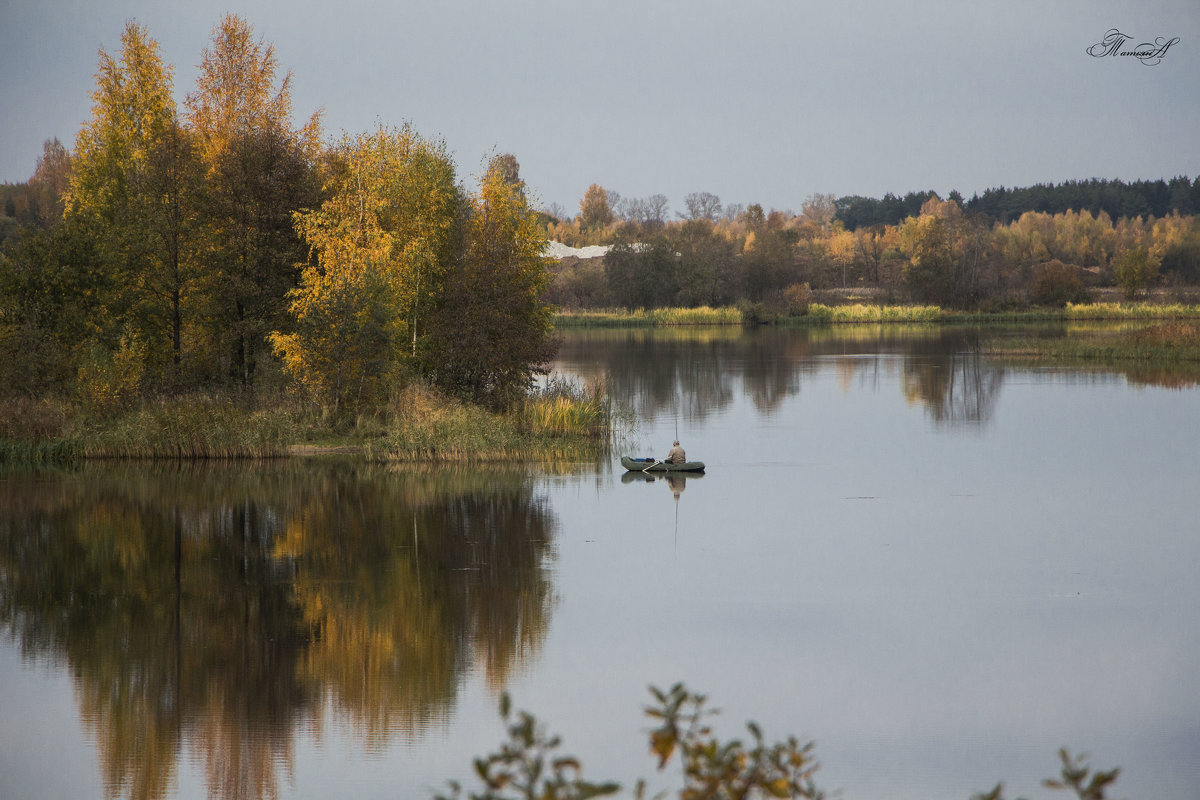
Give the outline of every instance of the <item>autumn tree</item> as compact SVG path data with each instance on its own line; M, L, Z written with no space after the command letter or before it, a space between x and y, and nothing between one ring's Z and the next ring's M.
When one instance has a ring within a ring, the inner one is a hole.
M73 219L45 230L33 225L22 227L14 239L0 250L0 394L30 394L67 393L73 384L79 360L97 333L97 323L104 318L100 304L111 292L94 237Z
M722 206L719 196L709 192L696 192L688 194L685 198L686 214L682 215L686 220L704 220L715 221L722 210Z
M122 51L116 59L101 49L92 117L78 134L66 210L91 229L113 278L114 295L105 303L113 317L108 336L110 342L123 327L144 341L150 369L178 376L183 354L182 334L189 293L195 282L191 204L194 198L196 174L191 137L179 122L172 96L172 70L160 58L157 44L142 27L130 21L122 33Z
M669 203L667 197L661 194L654 194L645 198L642 202L642 211L641 222L646 229L651 230L661 229L667 220L669 213Z
M671 243L666 237L660 235L637 245L627 242L619 242L605 256L604 269L610 295L616 303L628 309L665 307L674 303L678 289L678 261Z
M757 203L752 203L746 209L742 217L742 221L753 231L763 228L766 224L766 217L762 205Z
M717 306L730 304L736 301L741 285L740 265L734 251L734 244L714 228L713 222L705 218L686 221L671 239L672 246L678 255L677 281L678 291L675 302L686 307L705 305Z
M1145 290L1150 283L1157 277L1161 260L1141 245L1127 250L1113 262L1113 274L1115 280L1127 299L1132 299Z
M29 181L29 187L33 217L40 226L48 227L62 220L65 209L65 199L69 188L71 168L71 156L59 140L55 137L44 142L42 155L38 158L34 174Z
M401 129L379 128L374 132L346 138L334 149L326 199L319 208L297 214L298 231L316 258L303 272L300 286L289 294L294 333L276 331L270 338L288 370L324 404L336 410L366 402L409 357L415 356L423 324L452 253L454 232L461 199L453 165L443 143L424 140L408 126Z
M814 194L807 197L803 204L798 224L802 237L812 239L829 235L832 230L833 221L837 211L835 197L830 194Z
M1088 302L1088 293L1079 274L1079 269L1056 259L1034 267L1030 293L1030 298L1035 304L1057 307L1063 307L1070 303Z
M612 222L613 214L609 204L606 190L597 184L592 184L586 191L580 202L580 225L585 228L603 228Z
M274 47L254 37L251 27L239 17L228 14L214 30L211 46L203 52L195 91L186 98L187 120L195 135L198 152L205 168L203 204L206 312L207 327L218 348L219 357L234 380L249 384L255 372L257 353L269 331L282 326L286 292L296 286L299 272L296 265L304 260L303 246L292 224L293 213L317 204L319 188L313 163L319 146L319 125L315 114L302 130L291 127L290 72L278 78Z
M847 286L848 279L847 274L859 263L861 241L857 233L842 229L838 224L826 243L829 256L841 270L841 287Z
M425 363L432 382L453 394L492 407L505 407L523 395L553 355L551 308L542 300L549 280L543 252L547 240L530 205L512 156L493 158L481 180L478 192L465 207L460 250L441 282L427 340Z
M742 263L743 281L743 297L754 302L764 302L782 297L782 291L790 285L807 281L810 277L798 257L796 232L791 229L759 227L748 232L743 245Z

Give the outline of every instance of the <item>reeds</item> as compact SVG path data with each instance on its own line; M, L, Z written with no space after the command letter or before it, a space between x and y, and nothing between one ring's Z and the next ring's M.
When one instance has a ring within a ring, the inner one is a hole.
M857 304L832 306L814 303L810 305L807 314L796 319L801 322L845 324L878 323L929 323L943 321L944 311L939 306Z
M526 430L537 436L602 438L607 436L613 424L613 412L612 403L602 383L582 386L557 378L551 380L546 387L531 394L525 403L521 413L521 421Z
M77 437L79 456L86 458L116 458L219 459L270 458L286 455L295 429L288 414L272 411L242 409L232 402L206 397L193 396L152 402L105 423L89 423Z
M409 386L398 399L396 413L385 435L367 446L368 456L376 460L393 461L501 462L593 457L606 447L613 419L612 404L602 386L580 387L561 380L552 380L547 386L532 393L522 406L506 412L492 412L443 397L422 386Z
M1066 317L1073 320L1136 320L1191 319L1200 318L1200 305L1191 305L1179 303L1160 303L1132 302L1130 303L1105 303L1067 304L1065 311Z
M623 310L605 309L559 312L555 318L555 325L559 327L585 328L594 327L645 327L703 325L741 325L743 321L742 311L733 307L714 308L703 306L694 308L672 308Z

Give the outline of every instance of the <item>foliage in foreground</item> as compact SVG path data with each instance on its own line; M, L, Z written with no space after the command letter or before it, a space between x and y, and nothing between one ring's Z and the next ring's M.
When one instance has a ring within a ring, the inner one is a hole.
M669 766L677 754L682 784L675 796L680 800L749 800L753 798L790 798L794 800L823 800L828 796L812 779L819 766L813 756L814 742L800 743L794 736L768 746L759 727L752 721L745 725L752 741L719 739L705 720L718 712L707 707L707 698L678 684L666 691L649 687L655 702L644 711L656 726L649 731L649 747L660 772ZM501 697L500 712L508 736L497 751L474 760L474 769L483 789L466 795L466 800L584 800L621 793L621 785L611 781L595 782L584 779L581 761L572 755L560 755L561 737L549 733L530 712L513 712L508 694ZM1108 788L1117 780L1120 769L1092 772L1085 755L1073 756L1065 747L1058 752L1062 762L1061 777L1042 782L1049 789L1072 789L1080 800L1106 800ZM464 797L462 784L451 781L448 794L436 796L436 800L460 800ZM1002 783L989 792L973 795L971 800L1004 800ZM643 800L647 792L646 780L638 780L632 797ZM668 798L668 791L654 795L655 800Z
M1073 755L1065 748L1060 748L1059 755L1062 765L1060 778L1043 780L1044 787L1055 789L1072 789L1081 800L1105 800L1108 787L1115 782L1120 772L1119 768L1093 772L1087 764L1087 754ZM1003 784L998 784L990 792L973 795L971 800L1004 800Z
M811 758L813 743L801 744L794 738L767 746L757 724L746 724L754 742L750 746L737 739L720 741L705 720L717 712L706 708L707 698L677 684L666 692L650 687L656 703L645 712L658 725L650 733L650 747L661 772L677 754L684 784L678 795L681 800L765 797L822 798L826 796L811 781L818 764ZM618 783L584 781L581 763L576 757L556 755L562 739L549 733L527 712L512 713L508 695L502 697L500 713L507 726L508 738L498 751L475 761L475 770L485 789L468 795L469 800L579 800L616 794L622 790ZM437 800L456 800L462 796L462 786L451 782L449 795L439 795ZM638 781L633 795L640 800L646 796L646 782Z

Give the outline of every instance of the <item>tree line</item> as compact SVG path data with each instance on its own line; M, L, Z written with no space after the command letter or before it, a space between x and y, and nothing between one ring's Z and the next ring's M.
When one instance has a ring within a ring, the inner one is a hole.
M802 313L816 289L872 289L878 297L989 310L1019 308L1032 304L1058 306L1087 299L1093 286L1118 286L1131 298L1159 285L1180 289L1200 283L1200 217L1174 210L1162 216L1134 214L1113 217L1104 209L1026 210L1005 222L977 209L954 193L944 200L934 193L914 193L893 202L896 222L847 225L843 214L856 205L826 194L809 197L798 212L763 209L760 204L724 206L711 192L687 195L685 210L672 219L664 203L649 217L643 211L653 203L627 200L594 184L581 199L579 214L565 219L543 212L547 237L572 245L612 244L603 261L566 259L554 267L550 298L563 307L761 306L769 312ZM1193 186L1184 178L1167 184L1181 199ZM1005 197L996 193L986 201L1000 203Z
M240 17L228 15L218 24L200 62L196 85L179 107L173 98L173 72L146 29L131 21L122 33L119 53L100 51L93 110L70 151L55 139L48 142L28 183L3 186L0 222L0 377L10 393L75 394L92 404L117 405L148 393L217 389L252 393L269 386L298 385L314 403L338 413L379 403L399 381L420 379L466 399L500 407L519 396L552 353L550 308L545 304L544 232L527 199L517 160L507 153L488 161L474 191L467 190L443 142L423 137L409 126L385 127L326 142L317 114L299 126L292 123L291 75L280 71L273 49Z
M1200 175L1193 181L1183 175L1168 180L1142 180L1130 182L1094 178L1089 180L1038 184L1028 187L992 187L966 201L956 190L947 195L969 214L979 214L989 221L1006 224L1017 219L1026 212L1061 214L1069 211L1088 212L1095 216L1103 213L1113 220L1123 217L1165 217L1175 213L1188 217L1200 209ZM836 218L849 230L878 225L897 225L909 216L914 216L935 192L909 192L902 198L890 193L879 199L856 196L838 197Z

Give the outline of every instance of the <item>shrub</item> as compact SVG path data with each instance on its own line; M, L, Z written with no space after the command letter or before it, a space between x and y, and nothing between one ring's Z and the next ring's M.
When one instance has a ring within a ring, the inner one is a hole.
M1030 294L1034 304L1063 308L1069 303L1088 303L1090 298L1076 267L1068 265L1056 259L1035 266Z
M145 373L146 346L138 337L127 333L121 340L117 350L111 353L98 344L93 343L89 348L80 367L76 387L81 401L85 407L100 413L110 413L126 407L140 392Z
M785 306L788 313L794 315L804 315L808 313L813 299L813 295L809 282L793 284L784 289Z

